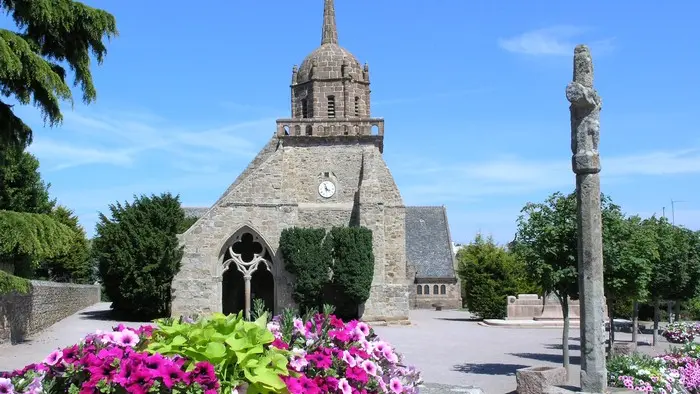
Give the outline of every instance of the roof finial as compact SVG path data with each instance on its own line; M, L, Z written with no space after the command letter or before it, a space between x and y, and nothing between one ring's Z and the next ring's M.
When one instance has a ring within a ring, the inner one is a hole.
M324 0L324 15L322 31L322 40L321 44L338 44L338 36L335 15L334 0Z

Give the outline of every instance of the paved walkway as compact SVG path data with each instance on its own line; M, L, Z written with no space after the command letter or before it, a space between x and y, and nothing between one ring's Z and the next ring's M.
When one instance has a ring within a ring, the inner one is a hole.
M375 327L376 332L404 355L406 363L414 365L421 371L426 382L448 385L477 386L487 394L501 394L513 392L516 388L515 371L520 368L536 365L561 365L561 329L524 329L484 327L469 319L469 313L458 311L413 310L411 314L412 326ZM40 361L54 349L77 343L85 334L99 330L108 330L120 323L109 319L109 303L100 303L84 310L56 324L22 344L0 346L0 371L20 368L30 363ZM578 385L579 369L579 347L577 330L572 330L570 335L571 363L571 384ZM639 349L649 353L656 353L650 346ZM123 322L129 326L139 327L139 322ZM618 334L619 339L629 339L630 334Z

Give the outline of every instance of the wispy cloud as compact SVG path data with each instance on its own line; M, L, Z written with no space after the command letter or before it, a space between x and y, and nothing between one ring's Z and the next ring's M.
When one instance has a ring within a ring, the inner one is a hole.
M124 112L96 113L87 114L65 110L64 123L60 130L61 142L39 132L30 150L42 158L42 163L49 163L47 169L55 171L84 165L99 164L128 167L132 166L141 159L145 159L158 152L164 159L162 164L181 169L191 168L200 171L232 158L249 158L254 156L264 138L272 135L275 129L274 118L269 117L230 123L217 127L209 127L183 126L175 124L155 115Z
M506 156L486 161L448 163L423 160L397 160L398 165L391 168L398 177L405 177L412 180L410 185L402 186L401 190L408 203L431 203L457 201L477 201L488 197L507 196L543 191L549 191L573 186L573 175L569 160L543 160L527 159L511 156ZM604 182L626 181L637 177L669 175L700 174L700 149L684 149L675 151L660 151L614 156L603 156L601 176Z
M573 40L581 41L580 37L592 29L584 27L565 25L560 25L526 32L516 36L499 40L498 43L500 47L507 51L515 53L528 55L555 56L572 56L574 47L579 43ZM603 39L585 40L595 54L612 51L613 47L613 38L605 38Z

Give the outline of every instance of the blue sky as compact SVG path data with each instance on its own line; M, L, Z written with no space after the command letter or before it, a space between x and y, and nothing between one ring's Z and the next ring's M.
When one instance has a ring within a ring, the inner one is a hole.
M604 101L601 122L602 187L627 213L647 216L665 209L669 218L674 199L676 223L700 229L700 141L697 118L700 57L697 44L699 3L693 2L611 1L565 2L559 1L371 0L335 0L340 43L372 68L372 115L386 118L385 157L408 205L447 205L454 241L469 242L479 230L502 242L512 240L519 211L527 201L541 201L554 191L573 191L574 177L570 168L570 130L565 88L571 78L573 47L579 43L589 43L594 58L597 88ZM121 35L110 43L106 63L93 69L98 91L97 103L86 106L79 102L65 106L65 121L61 127L44 128L38 110L28 106L17 111L35 130L35 141L30 150L39 157L43 177L51 183L52 196L76 211L89 234L93 233L98 211L106 212L108 204L131 199L132 194L169 192L179 193L185 206L208 206L214 202L273 134L276 118L288 117L291 69L320 43L322 0L255 2L212 0L195 7L191 3L163 2L118 2L92 0L87 3L111 11L116 17Z

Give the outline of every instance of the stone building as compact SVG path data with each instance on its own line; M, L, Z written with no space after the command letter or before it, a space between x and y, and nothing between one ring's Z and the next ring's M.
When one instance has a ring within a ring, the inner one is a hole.
M180 238L184 253L181 269L173 281L172 315L240 311L244 304L244 272L249 275L252 297L263 299L269 309L277 313L286 307L294 307L290 289L294 279L285 269L278 247L281 231L288 227L324 227L361 225L372 230L375 270L369 299L361 309L364 320L407 321L410 307L430 305L436 298L457 306L459 295L455 278L446 214L443 207L406 207L396 184L383 158L384 119L371 116L369 67L339 45L333 0L325 0L323 18L321 46L306 57L298 68L293 66L291 82L291 118L277 120L277 129L271 139L236 180L210 208L188 208L189 214L200 218ZM422 288L427 285L431 286L427 294ZM415 230L415 234L407 234L407 229ZM418 283L422 286L420 295L417 290Z

